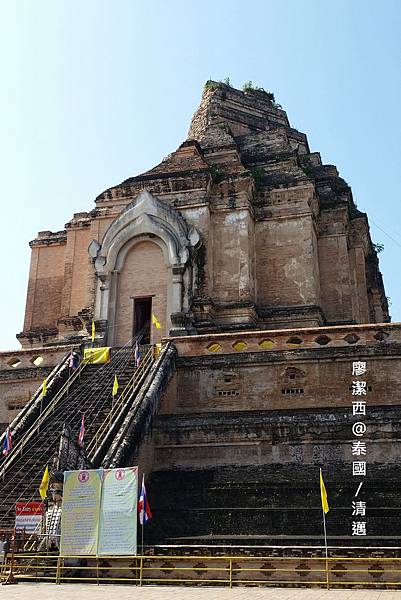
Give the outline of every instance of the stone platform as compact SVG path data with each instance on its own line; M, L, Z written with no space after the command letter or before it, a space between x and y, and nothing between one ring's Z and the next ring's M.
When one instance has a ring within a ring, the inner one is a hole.
M211 600L352 600L396 600L401 599L401 591L365 590L335 590L256 588L243 587L234 589L185 587L161 587L152 586L132 589L132 586L110 585L65 584L61 585L47 584L19 584L15 586L2 587L0 596L6 600L24 600L28 597L32 600L70 600L72 593L77 600L111 600L115 598L122 600L130 600L138 593L142 600Z

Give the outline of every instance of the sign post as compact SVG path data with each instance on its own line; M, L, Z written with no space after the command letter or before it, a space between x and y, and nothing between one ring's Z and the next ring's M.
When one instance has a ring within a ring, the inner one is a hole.
M25 530L26 533L31 534L36 533L40 529L44 513L44 506L42 502L16 502L16 510L15 527L16 531Z

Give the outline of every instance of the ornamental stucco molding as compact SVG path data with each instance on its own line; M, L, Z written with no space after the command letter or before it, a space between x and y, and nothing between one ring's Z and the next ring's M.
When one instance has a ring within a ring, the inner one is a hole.
M167 251L165 257L169 267L185 265L189 259L191 247L196 248L200 243L200 235L194 227L189 227L183 217L177 212L161 202L146 190L139 194L111 224L104 235L102 244L93 239L88 249L90 256L94 260L95 270L98 276L105 275L120 266L121 260L120 254L125 244L134 239L148 235L158 238L163 241Z

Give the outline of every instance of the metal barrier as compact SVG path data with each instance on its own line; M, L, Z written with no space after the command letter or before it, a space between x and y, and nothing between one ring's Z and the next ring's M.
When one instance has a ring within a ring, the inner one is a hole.
M22 537L23 543L25 539L25 531L21 537L14 528L0 528L0 536L3 540L0 564L0 582L4 582L10 584L16 582L13 575L14 569L14 559L16 551L17 550ZM8 549L6 552L4 549L4 542L6 542Z
M3 576L20 581L31 580L53 582L57 584L64 582L112 582L131 583L140 586L148 584L164 584L219 585L229 587L245 585L253 585L282 587L318 587L323 588L348 587L401 589L401 557L334 557L288 556L161 556L103 556L99 557L77 556L61 556L53 554L16 553L13 557L13 561L3 567Z

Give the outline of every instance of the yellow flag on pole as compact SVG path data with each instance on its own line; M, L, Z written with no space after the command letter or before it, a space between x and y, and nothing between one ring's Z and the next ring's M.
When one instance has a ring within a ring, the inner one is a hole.
M45 500L47 493L49 485L49 470L47 465L43 475L42 480L39 487L39 492L42 500Z
M115 375L113 386L112 395L113 397L117 394L119 387L117 376Z
M161 328L161 324L160 323L154 314L152 314L152 324L155 325L156 328L159 329Z
M44 379L42 389L42 393L43 397L46 396L47 392L47 382L45 377Z
M107 363L110 359L110 347L98 347L94 348L84 348L84 361L91 364L103 364Z
M96 332L95 327L95 323L96 322L92 321L92 324L91 339L93 343L95 339L95 334Z
M322 507L325 514L329 512L329 507L327 498L327 494L322 474L322 470L320 468L320 487L321 495Z

